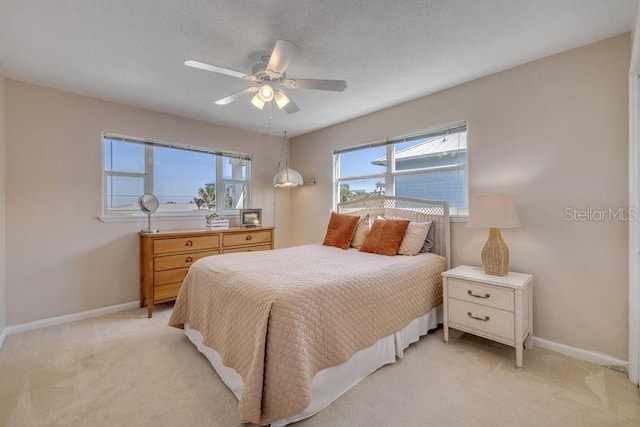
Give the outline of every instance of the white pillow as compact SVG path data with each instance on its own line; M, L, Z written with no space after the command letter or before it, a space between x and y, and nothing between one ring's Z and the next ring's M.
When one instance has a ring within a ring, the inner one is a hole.
M424 244L432 222L417 222L411 221L407 229L405 236L398 249L398 255L408 255L412 256L418 254L422 248Z
M360 248L364 242L366 237L369 232L370 228L370 218L368 214L361 218L356 229L354 236L351 242L351 247Z

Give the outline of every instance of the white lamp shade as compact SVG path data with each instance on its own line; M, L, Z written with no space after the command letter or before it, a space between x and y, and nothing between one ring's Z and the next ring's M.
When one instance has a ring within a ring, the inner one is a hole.
M472 198L470 205L470 216L466 227L491 228L516 228L521 226L520 219L514 203L511 197L507 195L496 194L492 195L479 195Z
M284 92L280 90L277 90L274 96L275 98L276 103L279 109L281 109L287 105L290 101L290 100Z
M265 103L259 95L260 94L257 94L252 98L251 102L255 107L262 110L264 108L265 104Z
M292 187L296 186L303 185L304 181L300 173L295 170L288 168L286 168L281 170L276 173L273 179L273 183L274 187Z

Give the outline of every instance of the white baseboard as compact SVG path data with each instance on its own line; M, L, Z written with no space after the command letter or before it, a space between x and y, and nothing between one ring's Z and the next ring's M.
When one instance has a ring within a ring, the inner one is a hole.
M8 334L6 328L5 328L1 331L0 332L0 349L1 349L4 342Z
M0 335L0 348L5 337L11 335L27 331L39 329L51 326L63 324L85 319L96 317L116 312L122 311L139 307L139 301L133 301L131 302L109 306L91 310L60 316L38 320L22 324L7 326Z
M569 346L567 345L537 337L534 336L534 346L535 346L562 354L578 359L602 366L610 367L627 372L628 370L629 362L615 358L609 355L592 351Z

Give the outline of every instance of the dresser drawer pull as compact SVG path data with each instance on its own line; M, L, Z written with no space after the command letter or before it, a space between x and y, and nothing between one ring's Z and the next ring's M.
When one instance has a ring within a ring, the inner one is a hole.
M245 240L249 241L252 240L252 236L248 235Z
M190 247L194 244L193 243L191 240L187 240L185 243L185 246Z
M185 260L186 263L191 263L193 260L193 258L191 257L186 257Z
M488 316L484 316L484 318L480 317L478 317L474 316L471 312L468 312L467 314L469 318L471 318L477 320L486 322L490 320L490 317Z
M476 298L486 299L490 298L490 294L489 293L485 293L483 297L483 295L479 295L475 294L470 290L467 291L468 295L469 295Z

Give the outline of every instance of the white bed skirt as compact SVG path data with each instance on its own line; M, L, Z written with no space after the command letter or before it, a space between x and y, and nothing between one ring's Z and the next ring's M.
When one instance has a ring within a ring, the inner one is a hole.
M310 405L302 412L286 419L273 422L271 426L276 427L283 426L309 417L325 408L359 382L384 365L394 363L397 357L402 359L404 349L424 335L442 323L442 304L425 315L415 319L404 328L397 332L381 339L371 346L355 353L346 363L327 368L317 373L312 382L312 400ZM239 400L244 386L241 376L232 368L223 365L220 355L213 349L203 344L203 337L198 331L191 329L186 323L183 327L188 338L209 361L223 381Z

